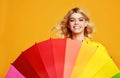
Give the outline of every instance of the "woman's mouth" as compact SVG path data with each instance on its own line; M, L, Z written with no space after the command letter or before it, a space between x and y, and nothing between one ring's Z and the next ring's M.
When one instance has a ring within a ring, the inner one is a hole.
M73 26L74 29L80 29L82 27L80 26Z

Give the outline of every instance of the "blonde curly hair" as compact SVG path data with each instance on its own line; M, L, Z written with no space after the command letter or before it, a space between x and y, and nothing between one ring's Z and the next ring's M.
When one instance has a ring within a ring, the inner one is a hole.
M60 22L61 23L53 27L57 30L57 36L60 37L61 37L62 34L62 37L67 38L72 38L72 33L69 27L67 26L69 26L69 22L70 16L74 13L78 13L82 14L83 18L87 21L88 21L88 25L85 27L84 32L84 36L87 37L91 38L91 35L93 31L93 26L91 22L90 23L90 18L88 16L83 10L76 7L76 8L71 9L64 17L63 20Z

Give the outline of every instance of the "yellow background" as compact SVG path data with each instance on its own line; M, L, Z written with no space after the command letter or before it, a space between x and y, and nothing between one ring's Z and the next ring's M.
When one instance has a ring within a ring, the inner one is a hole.
M71 8L76 7L80 7L88 12L95 26L97 32L93 33L93 39L102 43L107 49L110 55L119 68L120 68L120 44L120 20L119 22L120 14L120 10L119 6L120 1L118 0L58 0L60 1L56 0L0 0L0 78L4 78L9 68L11 62L12 63L21 53L21 52L25 50L35 43L55 36L55 34L54 32L50 34L49 31L51 28L53 26L60 22L63 17Z

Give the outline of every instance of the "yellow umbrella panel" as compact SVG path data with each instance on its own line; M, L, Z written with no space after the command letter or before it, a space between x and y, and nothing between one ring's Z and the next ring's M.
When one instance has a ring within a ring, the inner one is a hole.
M91 41L88 39L86 39L82 44L80 51L77 57L76 62L73 69L71 76L71 78L110 78L114 76L115 74L119 73L119 69L117 67L114 63L113 61L109 56L105 48L104 47L104 46L99 43Z

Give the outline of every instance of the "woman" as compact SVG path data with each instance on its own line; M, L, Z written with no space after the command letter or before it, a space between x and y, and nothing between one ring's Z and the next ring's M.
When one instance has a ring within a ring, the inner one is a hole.
M92 41L90 38L93 31L93 26L90 25L90 19L84 11L78 8L74 8L69 11L61 22L60 25L54 27L58 30L58 36L62 35L64 38L68 38L74 40L78 40L82 41L82 45L80 49L80 51L77 58L75 65L71 74L71 78L109 78L114 77L118 78L118 75L120 78L119 70L115 64L109 56L104 46L101 44L97 42ZM85 59L83 62L82 59Z
M91 38L91 34L93 31L93 26L89 24L91 24L90 21L89 17L86 15L84 11L78 8L72 8L74 9L70 10L61 22L60 25L54 27L58 30L58 34L61 35L61 34L66 38L68 38L80 40L85 40L85 37L87 37Z

